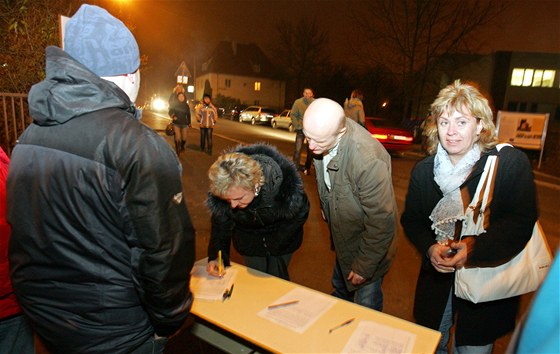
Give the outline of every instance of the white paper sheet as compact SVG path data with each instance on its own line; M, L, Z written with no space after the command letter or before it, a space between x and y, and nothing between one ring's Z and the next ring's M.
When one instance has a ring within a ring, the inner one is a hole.
M206 265L195 265L191 272L191 286L196 300L201 300L214 301L223 299L223 295L225 291L230 289L234 283L234 280L237 273L237 269L227 268L226 270L226 274L221 278L208 275L206 269Z
M319 293L300 288L296 288L269 304L269 306L297 300L299 303L272 309L267 307L260 311L257 315L261 317L283 326L298 333L302 333L310 326L331 307L336 303L335 299L330 298Z
M357 327L348 341L345 346L342 353L368 353L387 354L410 353L412 352L417 335L406 331L390 327L369 321L360 321Z

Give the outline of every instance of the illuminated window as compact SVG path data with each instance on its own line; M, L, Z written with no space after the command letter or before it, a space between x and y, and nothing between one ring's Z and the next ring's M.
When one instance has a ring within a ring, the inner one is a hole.
M231 81L230 79L226 79L225 82L225 86L228 88L232 87L231 86Z
M555 70L545 70L543 76L542 87L553 87L553 83L555 78Z
M535 87L540 87L542 84L543 74L543 70L535 70L533 79L533 83L532 86Z
M555 76L555 70L549 70L526 68L514 68L512 72L512 76L510 82L511 86L538 87L553 87Z
M256 91L260 91L261 89L261 82L255 82L254 85L254 90Z
M533 74L534 70L532 69L526 69L523 77L523 81L522 86L531 86L533 77Z
M512 86L521 86L523 79L524 69L519 68L515 68L514 70L513 68L511 83Z

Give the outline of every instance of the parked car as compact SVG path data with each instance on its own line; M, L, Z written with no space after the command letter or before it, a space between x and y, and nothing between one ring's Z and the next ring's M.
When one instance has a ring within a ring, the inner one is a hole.
M230 110L229 114L229 118L232 120L239 120L239 116L241 111L247 108L248 106L244 104L239 104L241 105L236 105Z
M291 110L287 109L274 118L272 118L271 122L272 128L276 129L279 128L285 128L292 132L294 131L290 115Z
M263 123L270 124L271 120L279 114L273 109L268 107L256 106L250 106L241 112L239 116L239 122L250 122L254 125L259 123Z
M412 131L396 126L395 124L388 120L380 118L366 117L366 127L373 137L377 139L389 152L396 151L401 151L410 149L412 146L414 138Z

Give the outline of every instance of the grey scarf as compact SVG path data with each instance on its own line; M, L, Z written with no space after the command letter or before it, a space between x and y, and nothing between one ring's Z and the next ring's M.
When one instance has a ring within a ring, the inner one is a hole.
M436 232L436 240L441 243L446 244L448 240L453 240L455 235L455 225L457 221L461 221L465 219L464 208L460 191L460 187L467 178L476 162L480 159L480 149L478 144L474 144L471 150L455 165L453 165L446 150L439 143L435 157L434 166L434 180L439 186L444 195L432 211L430 218L433 222L431 227Z

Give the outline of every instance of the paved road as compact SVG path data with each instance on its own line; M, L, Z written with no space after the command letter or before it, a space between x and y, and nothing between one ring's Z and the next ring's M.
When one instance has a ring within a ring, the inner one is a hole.
M181 154L180 159L184 168L183 181L188 206L197 234L197 259L205 257L210 230L209 214L204 204L208 187L206 172L221 151L241 143L252 143L256 141L273 141L280 151L289 156L293 150L294 135L285 131L274 130L268 127L253 126L221 119L214 132L214 155L210 156L199 151L199 133L197 128L191 129L186 152ZM310 215L304 230L305 234L303 246L295 253L289 269L293 282L327 293L331 291L330 278L335 257L330 248L328 229L321 217L314 176L303 176L304 184L311 203ZM394 264L385 278L383 286L385 298L384 312L413 322L412 311L415 284L420 264L420 257L403 235L402 228L399 227L398 238L399 242L397 255ZM547 181L538 184L542 224L554 250L559 246L560 214L556 204L559 199L560 191L555 180ZM411 169L420 156L414 152L406 155L393 158L393 179L399 210L402 212ZM143 119L146 123L163 134L163 129L168 120L165 115L153 116L146 114ZM183 338L175 339L175 346L171 342L168 353L181 352L179 343L188 343L188 334L182 334ZM509 341L509 336L498 341L494 353L503 353ZM533 295L528 295L523 297L523 311L527 307ZM242 264L242 258L233 251L232 260ZM171 139L166 137L170 143Z

